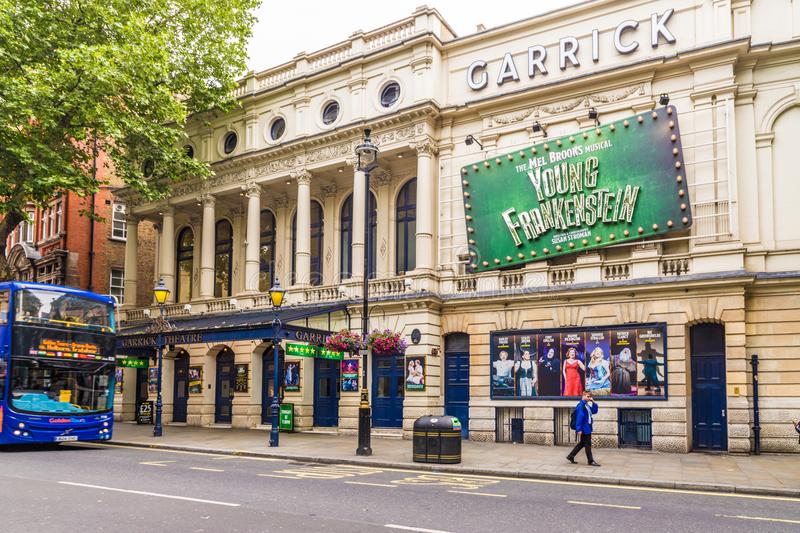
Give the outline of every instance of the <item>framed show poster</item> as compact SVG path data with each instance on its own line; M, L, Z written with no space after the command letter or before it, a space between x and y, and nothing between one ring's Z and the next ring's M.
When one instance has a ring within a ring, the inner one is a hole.
M190 366L188 372L188 384L189 394L201 394L203 385L203 370L202 366Z
M148 392L154 394L158 392L158 367L150 367L148 370Z
M359 388L358 384L359 370L359 359L343 359L341 363L341 392L358 392Z
M284 364L284 391L289 392L295 392L300 390L300 361L286 361Z
M651 399L667 399L666 323L649 324L627 324L623 326L613 326L493 332L490 337L491 398L496 399L579 398L587 389L596 396L620 399L646 398Z
M406 357L406 370L405 389L408 391L421 391L425 390L425 356Z
M235 364L235 373L234 392L239 393L244 393L248 392L249 388L249 384L248 380L249 376L249 364L245 363Z

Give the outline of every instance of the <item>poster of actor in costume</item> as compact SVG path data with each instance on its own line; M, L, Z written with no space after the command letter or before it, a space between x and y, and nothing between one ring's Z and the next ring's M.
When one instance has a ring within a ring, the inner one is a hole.
M517 381L518 396L525 398L532 397L537 395L537 382L536 349L535 336L527 335L521 335L516 337L517 341L517 348L520 355L519 360L515 361L514 369Z
M584 390L584 385L586 369L585 361L584 340L584 332L570 332L561 335L561 351L563 355L562 371L563 385L563 396L581 396Z
M538 334L538 392L539 396L561 396L561 377L560 334Z
M416 356L407 359L407 369L405 385L407 391L420 391L425 390L425 356Z
M610 354L609 335L607 331L590 331L586 333L586 390L591 392L595 395L607 395L611 393L611 377Z
M491 375L492 373L492 394L496 397L514 397L515 393L514 368L514 337L509 335L501 335L493 338L494 345L492 352Z
M664 385L664 336L661 329L653 328L637 329L637 352L638 374L638 396L661 396L663 393L662 389Z
M341 363L341 386L342 392L358 392L359 359L343 359Z
M611 392L615 395L625 395L636 396L637 390L636 339L636 330L612 330L610 334L611 336L611 365L612 369L611 382Z

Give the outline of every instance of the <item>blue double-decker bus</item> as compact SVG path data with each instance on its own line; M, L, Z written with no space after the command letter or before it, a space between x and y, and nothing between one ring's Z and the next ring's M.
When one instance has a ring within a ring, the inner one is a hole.
M2 282L0 286L0 444L19 444L30 443L109 440L112 434L115 363L115 329L114 302L111 297L54 285L20 282Z

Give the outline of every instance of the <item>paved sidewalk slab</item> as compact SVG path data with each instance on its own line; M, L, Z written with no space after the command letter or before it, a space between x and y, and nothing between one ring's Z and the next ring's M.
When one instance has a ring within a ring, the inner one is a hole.
M569 448L465 441L462 446L462 463L458 465L438 465L412 462L412 441L395 439L372 438L373 455L369 457L356 457L357 437L309 433L281 433L279 448L268 448L269 431L170 426L165 426L163 437L152 437L152 426L139 426L128 423L115 423L112 443L126 445L202 452L269 457L308 462L356 464L393 468L530 478L558 481L573 481L719 492L800 497L800 455L776 454L756 456L717 454L670 454L646 451L597 448L594 454L603 467L595 468L585 465L585 455L578 455L578 465L569 464L565 458Z

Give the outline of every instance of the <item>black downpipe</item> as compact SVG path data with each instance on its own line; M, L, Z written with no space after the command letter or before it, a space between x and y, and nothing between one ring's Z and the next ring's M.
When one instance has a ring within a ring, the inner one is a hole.
M90 210L91 214L90 219L90 230L89 234L90 244L88 256L88 284L87 289L89 292L93 292L93 270L94 254L95 212L96 193L94 191L91 196L91 206ZM96 185L97 171L97 141L95 137L93 147L92 182Z
M760 420L759 411L758 370L758 354L753 354L751 359L752 371L753 400L754 416L753 435L754 433L754 455L760 455L761 444L760 439Z

